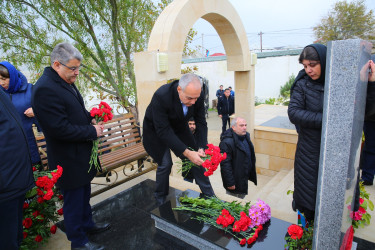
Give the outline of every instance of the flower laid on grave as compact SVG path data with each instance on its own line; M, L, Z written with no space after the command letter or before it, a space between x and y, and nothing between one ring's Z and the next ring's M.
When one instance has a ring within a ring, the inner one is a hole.
M90 112L90 114L95 120L97 125L100 122L106 122L113 119L112 108L105 102L101 101L99 105L98 104L99 108L93 107ZM100 139L98 137L93 143L93 145L89 164L91 165L88 171L89 173L93 164L97 171L101 171L101 168L98 162L98 148Z
M313 231L313 225L311 224L306 227L301 226L293 224L293 225L289 226L287 231L288 235L285 237L286 243L284 247L290 250L299 250L312 249Z
M257 240L259 232L263 229L263 225L271 218L271 211L268 205L261 200L251 207L249 202L243 205L236 201L230 202L225 202L215 197L211 197L210 199L195 198L185 197L187 196L179 198L182 206L175 208L175 210L187 211L191 211L197 214L191 218L208 224L222 230L226 233L231 235L239 241L240 245L251 244Z
M354 230L359 228L360 227L365 228L363 227L369 225L371 220L371 216L368 212L368 208L372 211L374 210L374 206L373 202L369 199L369 194L365 189L365 188L362 181L359 185L360 189L359 207L358 211L352 211L351 206L350 204L348 207L350 220L352 221L352 225L354 229ZM351 196L347 201L347 203L351 202Z
M59 213L58 212L58 207L61 207L63 198L62 196L55 187L56 182L61 177L63 170L59 165L55 171L45 171L39 166L36 167L33 167L33 173L36 186L26 193L25 200L23 207L23 240L20 249L36 249L41 243L45 243L47 241L51 234L55 234L57 228L54 223L58 220Z
M204 161L202 165L205 169L205 173L204 174L205 176L209 176L213 174L217 169L220 162L226 159L226 153L221 154L220 152L220 148L217 146L212 145L214 144L207 144L207 148L208 147L205 151L206 157L202 158ZM199 167L188 160L184 160L181 169L180 168L178 172L182 172L187 174L191 169L193 167Z

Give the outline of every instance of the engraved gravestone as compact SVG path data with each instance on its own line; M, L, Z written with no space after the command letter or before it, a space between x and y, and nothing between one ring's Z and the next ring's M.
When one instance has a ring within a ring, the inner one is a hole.
M371 43L357 39L328 42L324 105L320 161L317 196L314 233L313 249L340 249L342 234L346 232L350 225L348 205L353 204L359 164L361 138L364 118L368 73L368 69L364 67L370 58ZM351 201L347 205L345 201Z

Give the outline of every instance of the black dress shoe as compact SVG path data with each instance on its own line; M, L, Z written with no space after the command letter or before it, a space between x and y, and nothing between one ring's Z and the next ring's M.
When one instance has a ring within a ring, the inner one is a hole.
M95 243L88 241L90 242L87 242L84 246L76 248L70 248L73 250L103 250L106 248L103 246Z
M94 227L90 228L87 232L89 234L94 234L108 230L110 227L110 223L96 223Z

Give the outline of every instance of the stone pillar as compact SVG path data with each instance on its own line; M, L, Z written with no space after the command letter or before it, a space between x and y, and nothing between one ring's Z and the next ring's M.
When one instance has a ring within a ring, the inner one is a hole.
M357 39L337 41L328 43L324 104L321 147L317 197L315 219L313 249L340 249L341 234L349 228L350 224L348 219L349 213L345 201L354 199L355 189L359 164L361 138L364 118L368 74L368 70L361 70L370 58L371 44Z
M240 71L234 72L235 84L236 91L235 94L235 117L243 117L247 122L248 126L247 131L250 133L252 141L254 138L254 128L255 96L254 91L255 93L255 79L254 81L255 76L254 71L255 73L255 67L253 64L250 71Z

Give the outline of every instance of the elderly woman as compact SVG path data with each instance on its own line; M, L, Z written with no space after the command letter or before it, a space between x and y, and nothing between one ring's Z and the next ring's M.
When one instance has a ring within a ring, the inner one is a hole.
M16 108L21 118L23 127L26 133L32 164L37 164L40 162L40 158L37 147L34 135L32 129L32 124L36 122L33 111L31 107L31 96L32 84L28 83L26 77L11 64L8 62L4 61L0 63L0 84L1 88L10 98L13 104Z
M305 47L302 52L299 58L299 62L303 65L304 69L300 71L291 89L291 94L290 103L288 109L288 115L291 122L295 124L299 135L296 149L294 169L294 181L293 210L297 209L304 214L308 221L314 220L318 175L321 137L322 123L324 92L325 69L326 63L326 46L319 44L313 44Z

